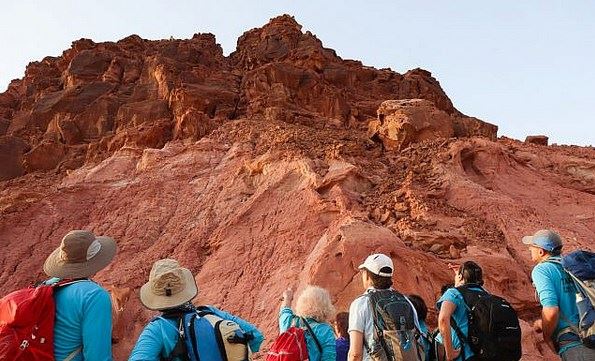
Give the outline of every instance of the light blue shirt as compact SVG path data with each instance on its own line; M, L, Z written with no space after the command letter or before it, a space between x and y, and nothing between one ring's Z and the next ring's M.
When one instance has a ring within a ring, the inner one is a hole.
M467 337L468 333L468 309L464 301L462 294L455 288L450 288L441 296L436 305L437 309L440 310L441 304L445 301L449 301L455 305L455 310L452 316L452 318L456 323L460 329L464 337ZM460 349L462 344L462 340L460 340L454 329L451 326L451 338L454 349ZM464 343L464 354L466 360L475 354L471 349L468 343ZM443 339L441 333L437 337L438 342L443 343ZM470 287L470 289L482 290L478 287ZM456 360L462 360L461 356Z
M111 299L109 293L97 284L89 280L82 280L75 283L55 289L54 296L56 307L54 334L54 352L56 360L62 360L82 346L82 350L72 361L112 361L112 346L111 342L112 328L112 312ZM45 282L51 284L58 282L57 277Z
M544 307L559 307L560 313L557 326L554 332L554 338L556 338L559 332L564 328L569 327L569 320L574 327L578 327L578 311L576 305L576 288L571 278L563 269L561 265L552 263L561 261L561 257L549 257L547 261L539 263L534 267L531 275L540 303ZM567 344L559 350L560 354L573 347L582 344L578 341Z
M157 361L162 357L166 357L172 352L179 337L178 328L178 320L174 319L168 319L159 317L152 320L144 329L134 347L128 361ZM263 333L253 325L240 318L211 306L208 306L209 310L222 319L228 320L236 322L245 333L252 334L253 338L249 343L250 351L257 352L260 348L260 346L264 339Z
M322 349L322 354L320 353L315 341L308 331L305 336L309 359L311 361L336 361L336 348L334 332L331 326L327 323L320 323L310 318L306 318L306 320L312 329L312 331L319 342ZM293 325L294 312L288 307L284 307L280 310L279 319L279 324L280 332L283 333ZM299 326L305 327L300 321Z

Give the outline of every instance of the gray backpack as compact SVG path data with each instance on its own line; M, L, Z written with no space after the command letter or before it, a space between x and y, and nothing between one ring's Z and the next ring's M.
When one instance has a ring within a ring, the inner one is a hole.
M393 290L387 290L377 290L367 293L373 312L373 320L376 337L375 344L371 348L365 341L364 344L369 354L373 361L425 361L425 352L422 342L421 331L417 328L415 320L415 311L409 300L403 295Z

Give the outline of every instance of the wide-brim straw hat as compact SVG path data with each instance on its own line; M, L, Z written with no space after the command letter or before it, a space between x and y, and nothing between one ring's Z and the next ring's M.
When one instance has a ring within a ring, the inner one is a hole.
M51 277L57 277L62 279L85 278L93 275L104 268L111 263L117 252L117 246L115 240L106 236L95 236L92 232L84 230L73 230L64 236L59 247L48 256L44 264L44 272Z
M174 308L190 301L198 294L198 289L193 275L190 270L181 267L177 261L172 259L163 259L155 262L151 270L149 277L149 281L140 288L140 299L144 306L153 310L162 310Z

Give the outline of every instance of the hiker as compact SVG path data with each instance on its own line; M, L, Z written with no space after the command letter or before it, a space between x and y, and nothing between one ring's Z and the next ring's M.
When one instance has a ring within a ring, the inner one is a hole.
M43 267L44 272L51 278L35 286L17 290L0 299L0 360L30 360L53 359L63 361L112 361L111 343L112 309L109 293L90 279L111 262L117 251L116 242L110 237L96 236L90 231L72 230L63 237L60 246L47 257Z
M423 361L425 358L420 339L420 327L415 309L407 298L392 288L393 263L391 258L383 254L371 254L359 267L365 292L351 303L349 314L349 324L350 346L348 357L348 361L375 360L407 360ZM385 325L382 329L380 325ZM401 340L406 340L399 344Z
M155 262L151 270L148 281L140 288L140 301L147 309L161 311L160 315L149 322L140 335L129 357L129 361L186 360L226 360L231 361L248 360L251 352L258 351L264 338L261 332L253 325L235 316L211 306L195 306L190 302L198 295L198 287L190 270L181 267L177 261L172 259L162 259ZM220 322L222 319L229 322Z
M549 230L539 230L534 235L523 237L522 242L529 246L531 258L535 265L531 275L538 299L542 307L541 318L541 327L545 343L565 361L586 360L595 360L595 349L590 349L581 343L581 339L578 333L579 316L576 304L576 288L572 278L562 267L562 255L563 242L561 238L556 232Z
M471 349L469 344L465 343L464 348L464 359L461 354L461 349L464 342L451 327L451 316L461 331L463 338L466 338L468 334L468 312L461 293L455 288L447 288L438 301L436 306L439 311L438 322L439 335L436 340L443 346L446 360L473 360L474 353ZM468 285L474 290L480 292L484 291L482 287L483 283L482 270L475 262L467 261L459 268L448 267L454 270L454 286L457 287L464 285Z
M442 354L446 360L463 360L518 361L521 356L521 332L517 314L509 303L502 298L491 294L483 288L483 272L480 266L472 261L466 261L460 267L448 265L454 272L454 288L447 289L437 302L439 335L436 337L439 360Z
M334 329L336 337L335 346L336 344L336 357L337 361L347 361L347 356L349 349L349 335L348 331L349 313L347 312L338 312L335 318L334 324Z
M64 236L59 247L48 256L43 267L45 273L52 278L43 284L51 285L59 282L65 284L54 289L55 312L54 331L54 356L56 360L83 361L105 361L112 360L111 342L112 324L112 308L110 294L103 288L91 280L94 275L111 263L117 251L117 245L113 238L102 236L95 236L92 232L83 230L72 230Z
M427 325L426 322L428 310L424 300L418 295L414 294L411 294L407 296L413 305L416 311L418 318L421 334L422 332L422 344L424 348L426 356L426 360L429 360L430 356L431 344L431 334Z
M279 325L280 333L283 333L293 326L305 329L305 341L308 353L308 359L312 361L336 361L335 339L332 327L329 323L335 312L328 291L320 287L309 285L300 293L296 303L295 314L291 308L291 304L293 300L293 289L286 289L282 296L282 301L279 316Z

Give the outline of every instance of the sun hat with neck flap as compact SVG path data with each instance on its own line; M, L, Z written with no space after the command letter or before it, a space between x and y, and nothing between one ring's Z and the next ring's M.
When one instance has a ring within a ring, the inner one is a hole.
M48 276L64 279L86 278L92 276L96 273L104 268L111 263L117 252L117 246L115 240L106 236L96 236L92 232L84 230L73 230L66 234L63 238L59 247L52 252L47 258L44 264L44 271Z
M173 259L163 259L155 262L151 270L149 277L149 281L140 288L140 299L144 306L153 310L162 310L174 308L182 305L192 300L198 293L198 289L193 275L190 270L181 267L177 261Z

